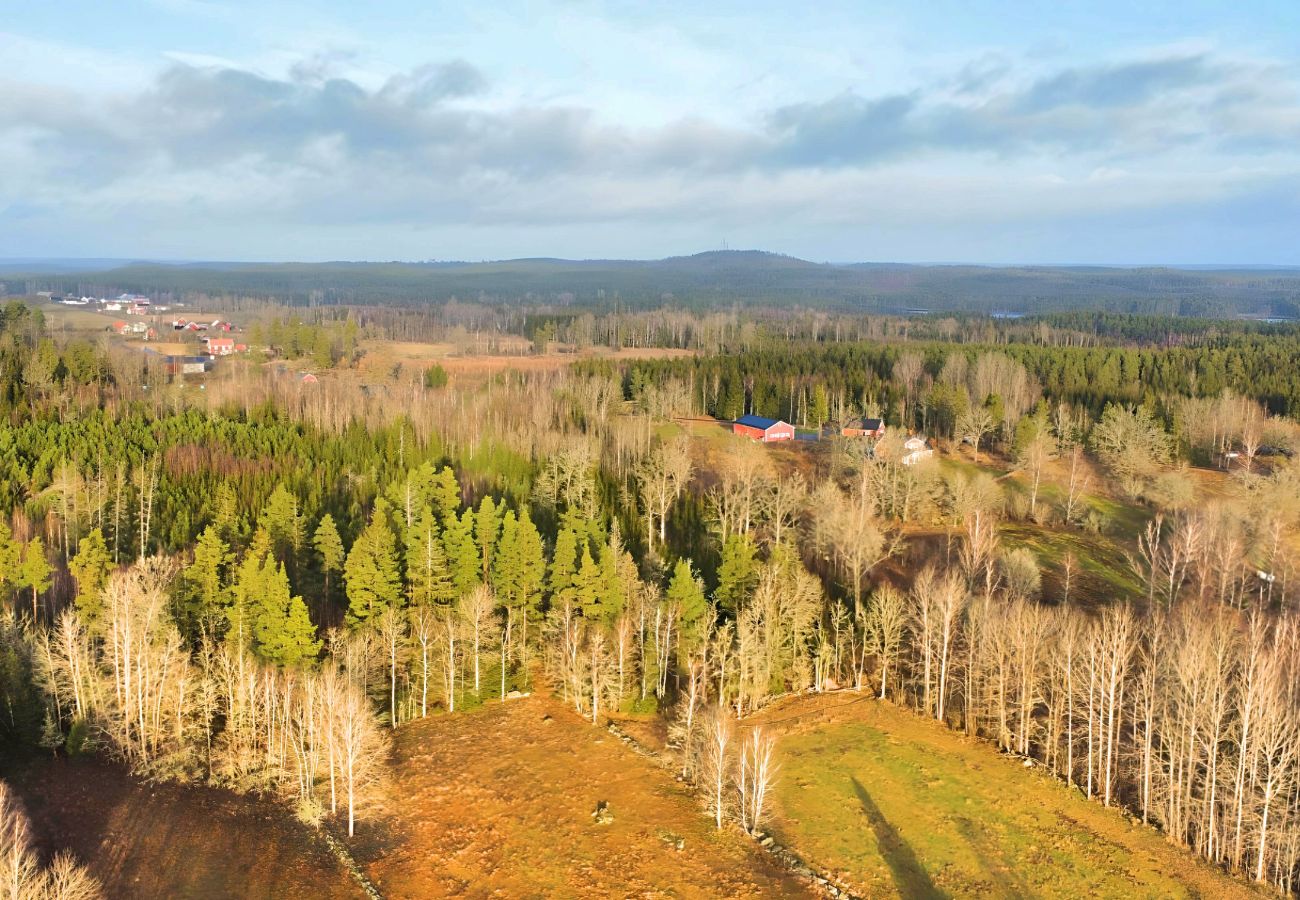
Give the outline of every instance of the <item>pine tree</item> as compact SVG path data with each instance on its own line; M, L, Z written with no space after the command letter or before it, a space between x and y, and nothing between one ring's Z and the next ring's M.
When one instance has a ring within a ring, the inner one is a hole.
M319 557L321 569L324 576L324 599L327 603L330 598L331 574L341 571L345 558L344 548L336 524L331 514L324 513L313 536L313 545Z
M74 602L84 626L92 633L99 633L103 611L102 591L113 568L112 560L100 529L96 528L79 541L77 553L69 563L69 572L75 580L77 586Z
M387 501L380 499L376 504L369 523L359 536L348 554L344 569L349 605L347 620L349 624L356 625L366 622L387 608L401 605L401 590L394 536L387 522Z
M425 505L417 514L414 525L407 534L406 567L410 597L413 604L422 605L434 604L447 605L454 599L456 591L451 578L436 516L431 506Z

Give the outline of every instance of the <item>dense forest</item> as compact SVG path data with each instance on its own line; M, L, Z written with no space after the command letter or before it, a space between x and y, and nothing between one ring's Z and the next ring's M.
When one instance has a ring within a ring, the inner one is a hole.
M616 308L652 309L669 302L697 312L741 303L750 308L802 308L838 312L900 313L908 310L1037 313L1085 309L1148 315L1218 317L1239 315L1295 317L1300 309L1300 275L1291 270L1194 271L1164 268L919 266L822 264L759 251L715 251L654 261L528 259L488 262L260 264L230 263L172 265L133 264L98 272L9 272L3 275L11 293L54 292L111 296L126 291L173 299L256 298L297 305L421 305L452 300L511 304L540 303L605 311Z
M901 321L785 322L664 312L633 321L716 336L713 350L678 359L597 360L456 382L398 366L382 381L330 377L356 365L363 337L404 321L355 311L302 324L285 316L256 325L268 358L319 357L323 378L309 388L276 366L235 360L197 390L152 372L143 354L47 328L38 312L14 302L0 316L0 542L0 738L56 754L103 753L150 777L203 782L280 798L306 819L353 833L366 827L373 791L385 778L389 734L413 719L464 712L530 690L553 690L595 725L611 711L662 717L681 768L715 822L759 832L774 771L772 735L736 724L785 694L847 688L888 699L1041 765L1101 804L1122 806L1211 862L1290 892L1300 863L1300 641L1292 547L1300 520L1295 333L1284 327L1224 326L1212 334L1162 319L1070 316L1030 324L923 320L912 334L892 331ZM688 421L705 413L726 420L746 411L784 417L819 434L854 417L883 415L893 430L877 444L832 438L778 451ZM1124 591L1083 593L1079 579L1103 564L1055 546L1090 548L1093 537L1119 545ZM594 317L531 322L555 341L614 323ZM30 869L51 896L74 897L75 866ZM906 432L923 430L942 452L913 466L900 450ZM1221 477L1207 500L1188 463ZM815 329L785 341L782 327Z

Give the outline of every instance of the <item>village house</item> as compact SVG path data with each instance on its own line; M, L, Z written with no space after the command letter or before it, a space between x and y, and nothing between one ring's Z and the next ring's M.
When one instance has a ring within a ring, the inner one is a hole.
M795 437L794 427L784 421L752 415L744 415L735 420L733 424L733 433L742 435L764 443L791 440Z
M887 429L882 418L861 418L849 421L841 427L841 435L847 437L866 437L879 440L884 435Z
M907 439L903 445L903 455L900 462L904 465L912 465L933 456L934 450L930 448L926 439L921 436L914 436Z
M214 337L207 340L208 353L212 356L226 356L235 352L236 346L233 338L222 338Z

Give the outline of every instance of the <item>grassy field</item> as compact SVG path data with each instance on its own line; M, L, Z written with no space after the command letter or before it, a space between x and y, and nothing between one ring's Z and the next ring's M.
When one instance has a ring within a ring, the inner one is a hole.
M1039 769L1026 769L1018 760L891 705L843 693L823 698L801 698L779 705L764 716L779 732L780 779L774 794L774 833L811 863L838 876L864 896L942 897L1245 897L1261 895L1167 843L1155 830L1136 824L1121 813L1087 800Z
M353 850L385 896L408 898L443 897L808 897L807 887L787 876L749 840L735 831L716 832L694 798L661 768L636 754L607 732L579 719L557 700L535 696L452 716L440 716L403 726L397 733L392 797L385 803L386 829L362 833ZM599 801L607 802L614 821L597 825L591 814Z

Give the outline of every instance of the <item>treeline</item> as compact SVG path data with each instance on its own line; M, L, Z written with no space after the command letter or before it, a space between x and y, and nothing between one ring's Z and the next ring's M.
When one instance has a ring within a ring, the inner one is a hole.
M1042 395L1050 402L1076 405L1098 417L1107 404L1149 404L1176 397L1217 397L1226 390L1262 403L1271 414L1293 416L1300 407L1300 336L1270 337L1242 333L1194 347L1149 348L1101 347L1058 347L1011 344L997 347L864 342L848 344L768 343L748 351L680 359L636 360L617 367L603 362L583 363L585 372L608 374L618 371L630 400L643 402L648 389L665 390L670 381L684 386L692 410L730 419L748 412L785 419L800 425L817 423L811 414L814 391L822 391L837 418L851 414L881 415L895 427L928 428L933 418L949 429L963 406L1008 404L1012 393ZM1016 380L1005 385L990 376L1008 374Z
M1192 271L1168 269L866 265L828 265L758 251L722 251L652 261L527 259L477 263L387 263L229 264L217 266L127 266L103 272L62 275L15 275L27 289L109 295L129 291L189 300L198 296L271 299L295 305L417 305L455 298L509 305L534 301L599 311L614 307L649 309L669 303L700 312L742 304L749 307L792 308L842 312L887 312L914 309L980 312L1001 311L1035 312L1086 308L1122 313L1223 317L1239 314L1295 315L1297 294L1295 273L1288 271Z

